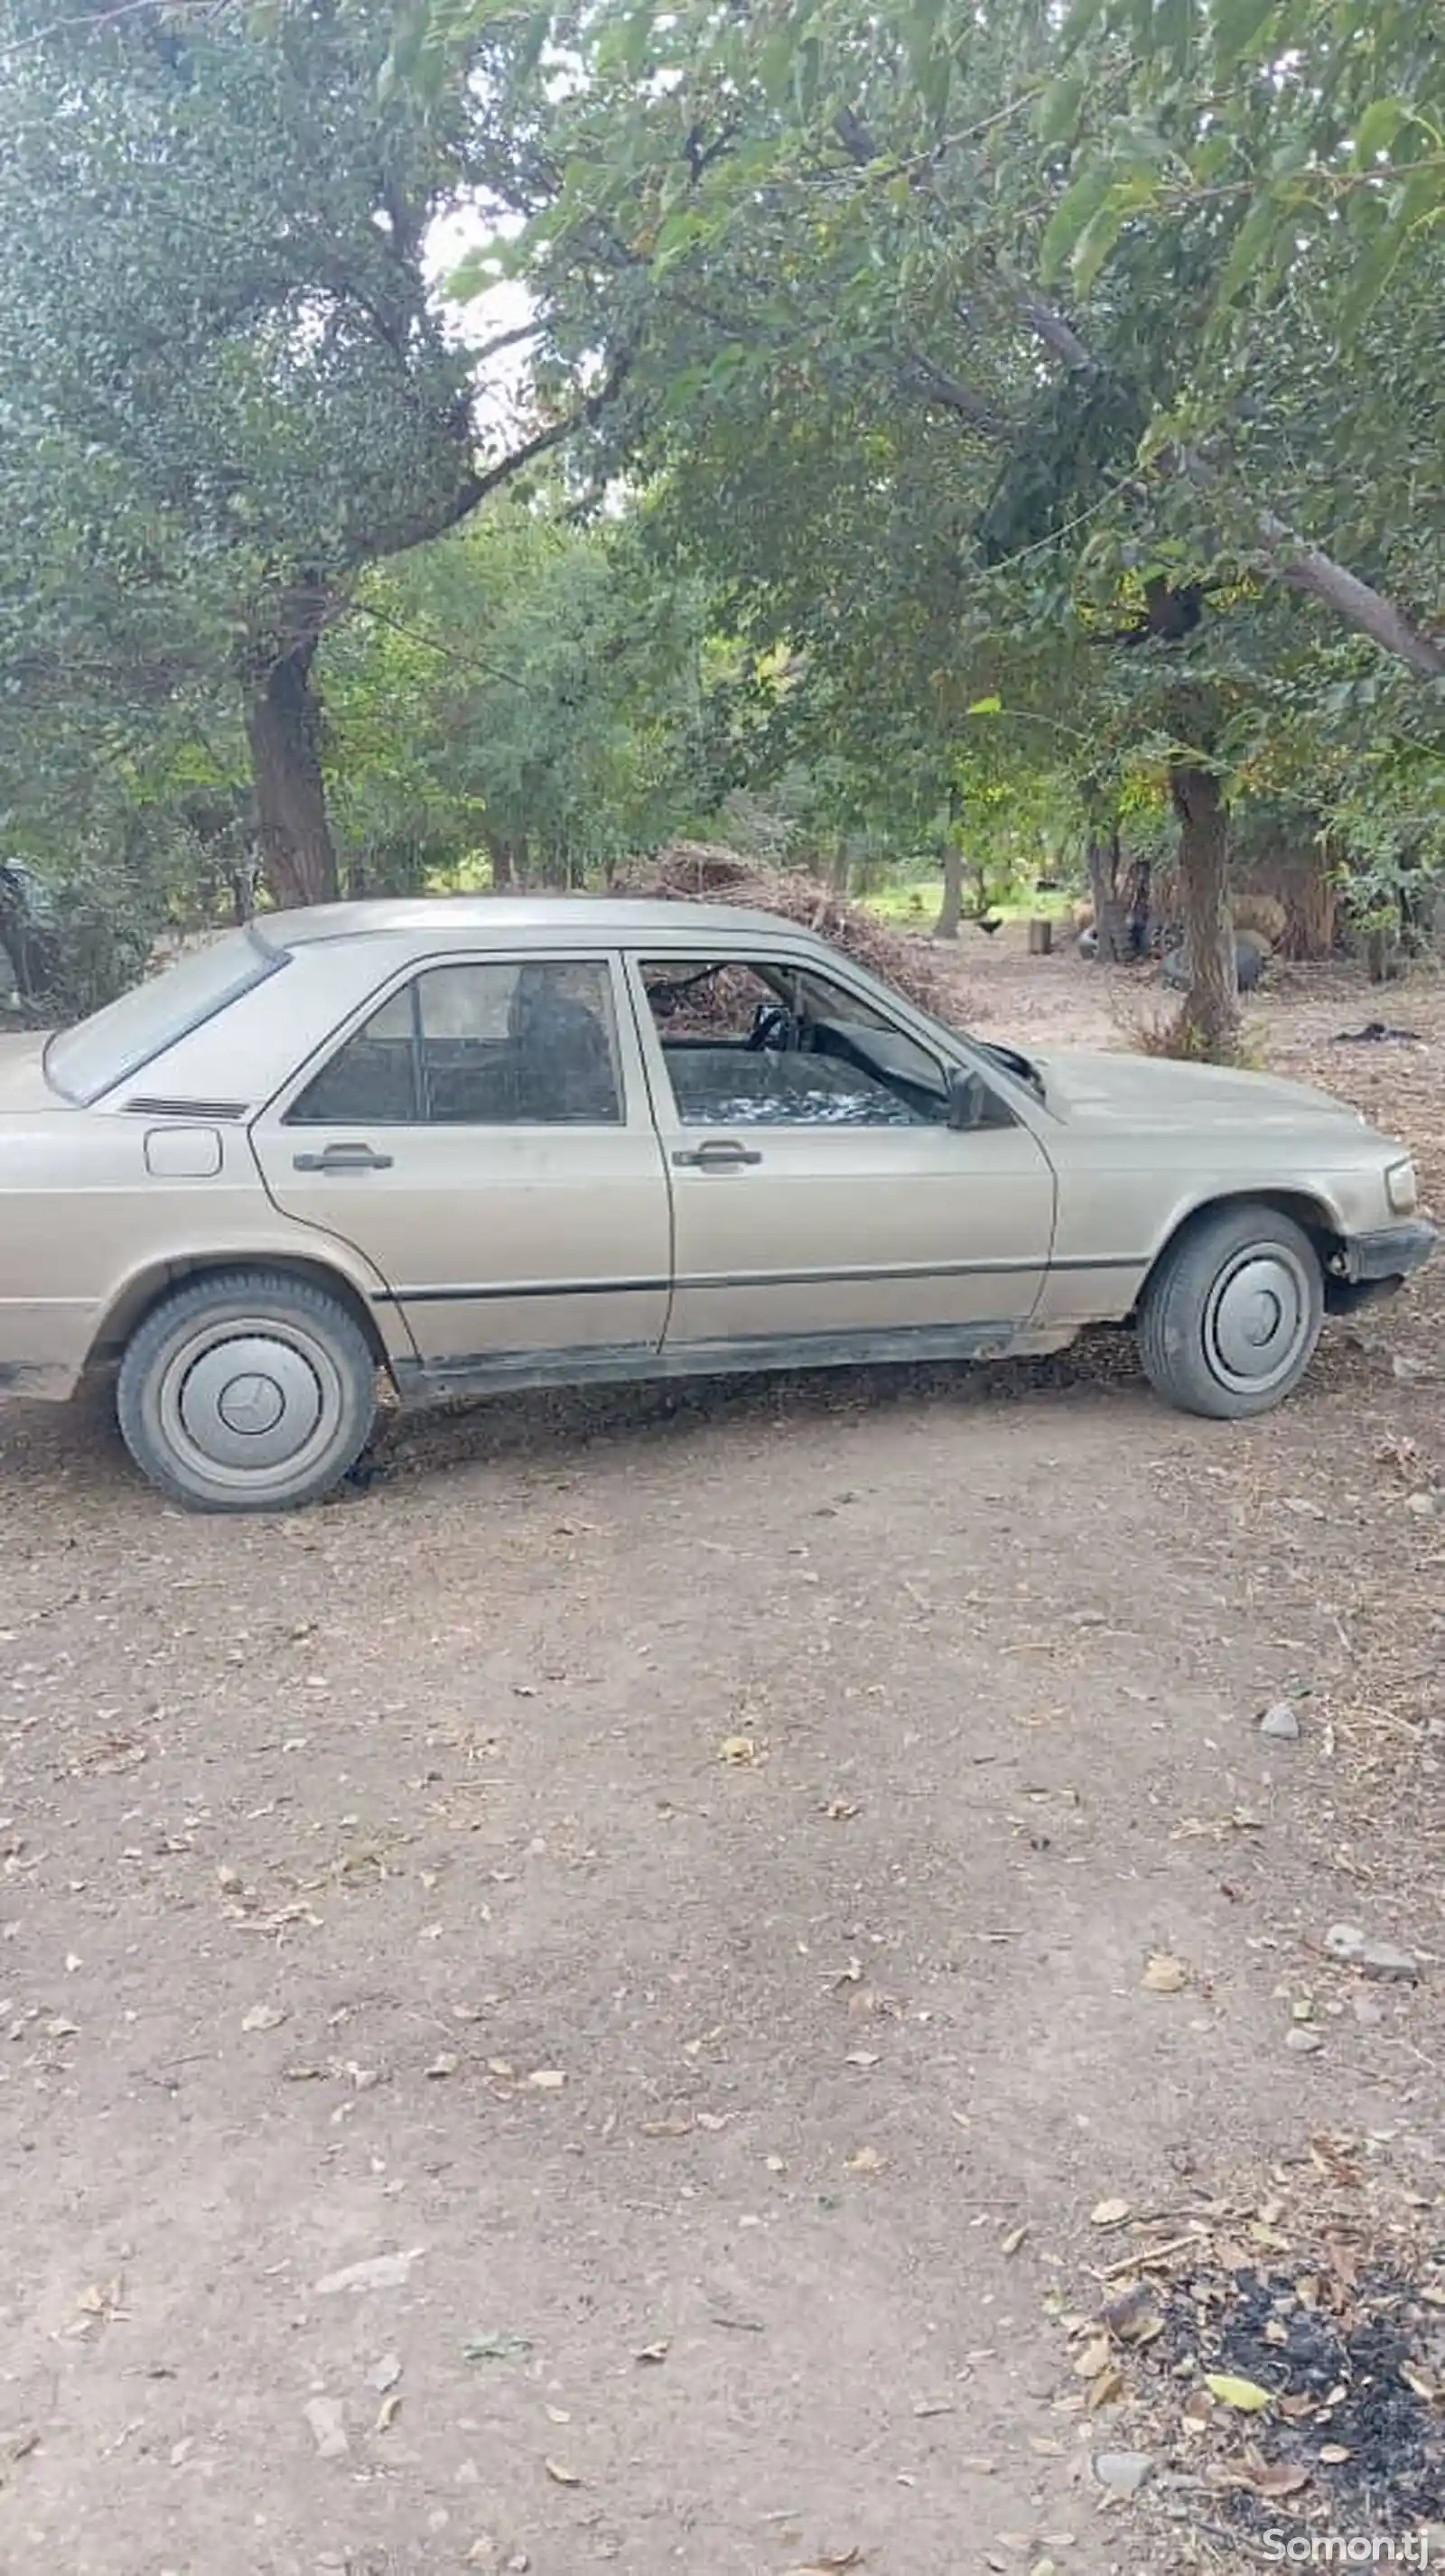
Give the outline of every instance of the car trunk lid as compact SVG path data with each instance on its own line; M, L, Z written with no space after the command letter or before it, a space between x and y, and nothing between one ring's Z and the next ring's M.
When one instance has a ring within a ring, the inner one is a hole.
M25 1031L0 1034L0 1114L65 1107L45 1078L44 1055L48 1032Z

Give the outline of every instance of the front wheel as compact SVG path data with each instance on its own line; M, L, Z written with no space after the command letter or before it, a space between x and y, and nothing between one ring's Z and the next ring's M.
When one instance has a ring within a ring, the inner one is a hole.
M1241 1419L1265 1412L1286 1398L1300 1381L1316 1348L1323 1316L1323 1273L1310 1238L1289 1218L1258 1204L1219 1211L1187 1227L1161 1260L1145 1291L1138 1316L1138 1342L1143 1366L1155 1390L1181 1410L1213 1418Z
M373 1430L376 1412L376 1363L363 1331L341 1300L307 1281L260 1271L237 1270L202 1279L166 1298L139 1326L122 1356L117 1401L120 1429L135 1461L155 1486L191 1508L215 1512L277 1511L313 1502L333 1487L355 1462Z

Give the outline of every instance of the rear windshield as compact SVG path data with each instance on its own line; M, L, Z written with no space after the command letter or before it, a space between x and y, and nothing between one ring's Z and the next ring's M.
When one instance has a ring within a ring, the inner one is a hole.
M84 1021L50 1039L45 1052L45 1074L52 1088L75 1105L90 1105L273 972L286 960L244 930L226 935L131 990Z

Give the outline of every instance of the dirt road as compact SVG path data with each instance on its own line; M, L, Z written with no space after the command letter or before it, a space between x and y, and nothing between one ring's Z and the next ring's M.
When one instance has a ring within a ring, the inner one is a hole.
M1367 2136L1390 2189L1439 2190L1439 1789L1445 1757L1445 1521L1411 1502L1445 1473L1438 1283L1355 1338L1336 1333L1307 1396L1242 1432L1163 1413L1112 1348L1039 1370L512 1403L402 1430L368 1489L292 1521L227 1525L174 1515L142 1490L96 1422L17 1409L0 1416L0 2032L6 2257L0 2312L0 2564L14 2576L431 2576L455 2568L754 2576L855 2564L867 2576L1164 2568L1199 2518L1181 2485L1175 2520L1107 2503L1067 2320L1123 2245L1111 2201L1167 2239L1213 2196L1261 2194L1315 2134ZM1445 1010L1410 996L1432 1046L1349 1057L1349 1081L1382 1088L1445 1184ZM967 955L982 1018L1056 1036L1100 1009L1085 971ZM1362 998L1333 984L1272 1004L1276 1061L1303 1060ZM1319 1946L1340 1917L1423 1957L1423 1980L1366 1984ZM1259 1712L1288 1698L1299 1737L1262 1737Z

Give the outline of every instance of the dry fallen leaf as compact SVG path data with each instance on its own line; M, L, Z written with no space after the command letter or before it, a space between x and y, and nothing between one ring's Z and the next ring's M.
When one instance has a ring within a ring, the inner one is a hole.
M1275 2402L1273 2393L1248 2379L1224 2374L1205 2373L1205 2385L1216 2399L1235 2410L1243 2412L1258 2412L1271 2406Z
M1321 2445L1318 2455L1320 2462L1329 2465L1339 2465L1349 2460L1352 2455L1350 2447L1336 2442Z
M1165 1953L1153 1953L1147 1962L1141 1982L1144 1990L1159 1994L1174 1994L1182 1991L1188 1984L1189 1972L1186 1963L1173 1955Z
M863 2563L863 2552L855 2546L844 2552L829 2554L803 2565L787 2569L784 2576L845 2576L845 2571L857 2568Z
M1072 2366L1075 2375L1087 2380L1095 2379L1110 2366L1111 2351L1107 2336L1092 2336L1076 2356Z
M425 2069L428 2079L439 2080L448 2078L456 2074L460 2065L460 2059L456 2054L449 2052L441 2052Z
M872 2175L884 2170L885 2158L872 2146L864 2145L845 2161L845 2170L857 2174Z
M1021 2224L1008 2231L1000 2241L1000 2252L1006 2256L1011 2256L1017 2253L1025 2241L1028 2233L1027 2226Z
M1130 2205L1127 2200L1120 2198L1106 2198L1095 2204L1090 2213L1090 2224L1102 2228L1112 2228L1121 2224L1130 2216Z
M730 1735L721 1740L717 1757L723 1764L738 1767L748 1767L756 1764L759 1758L759 1747L756 1739L746 1735Z
M278 2029L285 2021L287 2016L284 2010L265 2004L258 2004L249 2009L242 2018L241 2027L244 2033L261 2033Z
M1297 2493L1309 2483L1311 2472L1305 2465L1287 2462L1267 2462L1258 2458L1250 2458L1230 2479L1230 2483L1247 2487L1254 2493L1267 2498L1278 2498Z
M639 2364L660 2364L665 2360L670 2348L668 2339L661 2339L641 2348L635 2353L634 2358Z
M539 2069L530 2073L526 2079L529 2087L539 2090L554 2091L562 2089L567 2081L564 2071L553 2069Z
M567 2487L577 2487L582 2483L579 2475L568 2466L548 2457L544 2463L547 2474L554 2482Z
M394 2422L401 2409L402 2399L399 2392L393 2390L385 2396L375 2419L374 2430L375 2434L384 2434Z

